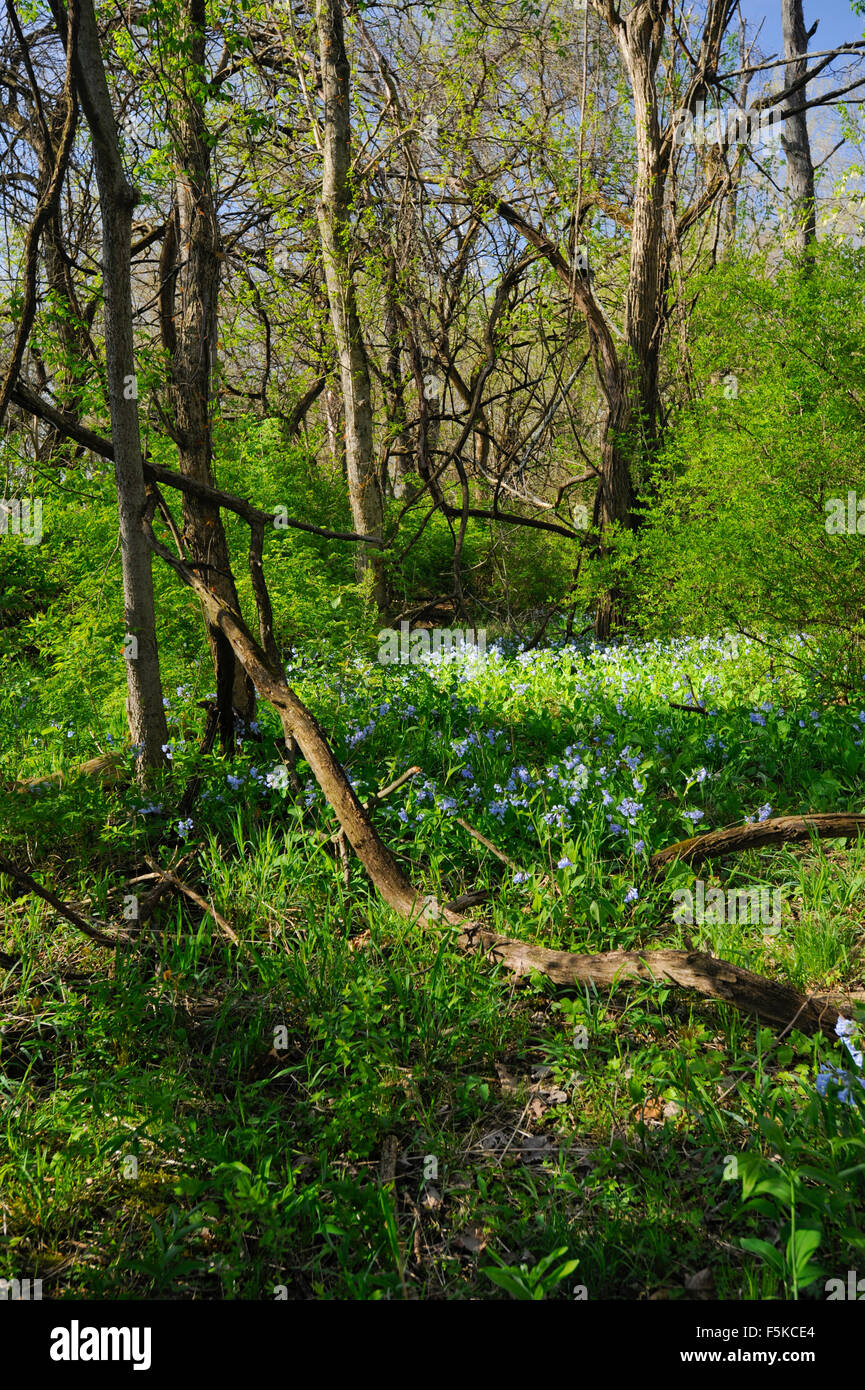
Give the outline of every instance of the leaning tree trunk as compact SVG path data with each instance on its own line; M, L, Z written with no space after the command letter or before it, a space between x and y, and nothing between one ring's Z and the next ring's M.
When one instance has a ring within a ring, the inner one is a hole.
M350 256L350 71L344 40L341 0L317 0L316 14L324 105L322 193L317 213L331 319L339 364L345 419L347 480L354 527L358 534L381 539L383 523L383 496L373 451L373 415L369 364L362 334ZM371 574L372 594L381 611L387 606L382 556L374 547L360 543L357 560L359 577Z
M175 175L172 213L167 226L160 266L161 333L170 361L169 397L180 471L196 481L212 486L213 371L216 360L221 241L213 193L210 147L202 92L205 74L206 0L184 0L180 17L184 72L177 74L173 116ZM201 572L213 594L239 612L239 602L220 511L187 494L183 501L184 535L192 561L204 567ZM224 636L204 615L215 671L222 748L232 747L234 727L233 710L247 720L254 714L255 690Z
M119 150L118 135L101 53L93 0L79 0L79 27L74 42L75 69L81 104L91 134L101 211L105 350L118 502L126 631L127 709L130 734L137 751L140 772L165 764L163 748L168 741L156 636L151 551L143 525L146 502L135 381L131 279L131 247L132 213L139 197L126 179ZM52 0L52 11L61 34L65 36L67 19L62 0Z
M785 117L786 130L782 142L787 160L787 188L797 253L802 258L816 240L816 215L814 169L811 153L806 114L803 110ZM800 79L807 69L807 45L817 26L806 32L802 0L782 0L782 32L786 62L785 85L789 86ZM792 99L794 105L801 105L806 99L807 87L803 87Z

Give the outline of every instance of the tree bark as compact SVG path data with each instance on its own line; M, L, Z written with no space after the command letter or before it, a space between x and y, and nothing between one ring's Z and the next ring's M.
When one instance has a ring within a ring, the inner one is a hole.
M813 838L854 838L861 834L865 836L865 816L845 813L814 813L810 815L780 817L742 826L733 826L684 840L655 853L650 860L650 868L656 872L677 859L692 866L699 864L709 859L771 844L790 843L807 843Z
M401 498L405 491L404 479L410 471L408 460L411 453L411 442L407 424L407 416L402 369L402 346L398 313L398 276L395 252L389 245L386 249L386 273L384 289L384 335L386 347L385 378L385 389L388 417L388 426L381 467L381 484L388 496Z
M816 240L816 209L814 171L809 138L806 112L802 110L785 117L786 131L781 140L787 159L787 185L797 254L803 258ZM781 0L784 55L787 60L785 71L785 85L789 86L800 79L807 69L807 47L817 25L806 31L803 13L803 0ZM792 100L796 107L806 100L807 85Z
M632 89L636 151L636 164L624 330L627 348L617 358L601 447L601 476L594 506L593 522L601 537L596 553L600 560L608 554L603 538L615 524L629 529L634 523L635 486L657 441L658 364L663 328L664 256L664 203L668 165L663 153L655 75L668 7L665 0L641 0L624 20L616 21L614 30ZM621 594L614 583L599 598L595 621L595 636L602 641L623 621Z
M127 642L128 724L133 745L137 748L139 773L165 764L163 747L168 741L157 646L151 552L143 523L146 498L135 382L131 280L132 214L138 199L137 191L127 182L120 154L117 129L103 64L93 0L80 0L78 32L72 39L76 79L82 107L91 135L101 211L105 350L118 502L126 632L135 641ZM61 35L66 39L67 14L61 0L52 0L52 12Z
M457 939L463 949L482 950L519 978L538 972L565 989L580 983L611 989L626 981L669 983L727 1003L770 1024L811 1034L821 1032L834 1039L838 1010L830 1001L818 997L804 996L790 987L751 972L745 968L698 951L655 949L640 951L613 951L590 955L551 950L531 943L508 938L470 926Z
M324 106L322 191L317 211L330 313L339 364L345 418L347 479L354 528L361 534L381 539L383 523L383 496L373 451L373 420L370 370L360 322L350 252L350 70L345 47L341 0L317 0L316 15ZM372 596L382 612L387 605L382 555L364 546L358 547L357 568L360 579L370 573Z
M165 59L173 98L172 122L175 168L173 203L160 262L160 299L162 339L170 360L169 398L180 472L212 487L214 372L217 350L221 239L212 183L211 146L205 113L206 53L206 0L184 0L178 12L178 36L181 40L183 71L177 73L175 56ZM220 510L187 493L183 500L183 531L192 561L207 568L201 570L211 590L235 609L240 607ZM247 721L255 714L254 689L225 639L205 618L216 678L220 739L223 750L233 747L235 711Z

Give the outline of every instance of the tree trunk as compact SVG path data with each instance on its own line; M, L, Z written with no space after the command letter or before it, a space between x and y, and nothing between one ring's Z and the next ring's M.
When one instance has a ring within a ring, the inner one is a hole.
M46 227L43 242L46 284L62 310L57 314L56 332L63 351L53 373L52 392L65 419L75 421L81 417L84 394L81 365L96 356L71 275L64 245L62 212L58 205ZM62 107L58 107L49 117L50 146L43 138L39 121L32 121L33 144L38 166L38 191L41 199L50 184L53 160L52 146L57 147L62 135ZM52 427L42 442L40 457L57 463L59 454L64 453L71 467L81 450Z
M633 94L637 161L625 319L625 333L631 361L626 366L626 429L620 422L615 433L627 438L632 466L638 468L656 443L658 403L658 363L661 337L664 212L667 166L661 155L661 137L655 75L662 23L653 6L641 6L628 17L621 44L630 76ZM632 489L623 484L617 489L620 508L631 501Z
M345 428L344 413L341 394L328 383L323 392L324 409L329 449L334 476L341 476L344 480L347 476L346 467Z
M341 0L317 0L316 14L324 105L322 193L317 211L329 305L339 365L345 416L347 481L354 528L359 534L381 538L383 523L383 497L373 452L372 393L368 360L361 329L350 257L349 177L350 165L350 72L344 40ZM357 564L359 578L370 572L372 595L381 611L387 606L382 555L363 543L358 547Z
M101 210L105 350L118 502L127 645L128 720L132 742L137 747L139 772L163 765L168 734L164 710L156 635L151 551L143 524L146 501L135 382L131 280L131 227L137 192L126 180L119 150L117 130L102 59L93 0L80 0L78 33L74 40L75 69L82 107L91 134ZM66 12L61 0L52 0L52 11L62 36L66 33Z
M785 118L785 133L781 140L787 159L787 184L797 253L801 257L807 255L809 248L816 240L816 217L814 169L811 153L806 114L804 110ZM809 39L817 26L806 33L802 0L782 0L782 32L786 62L785 85L789 86L800 78L807 69L807 48ZM800 105L806 100L807 85L792 100L795 105Z
M213 371L216 362L221 241L212 185L210 149L202 90L205 80L206 0L184 0L179 18L184 70L176 75L173 90L178 90L172 114L175 168L174 198L160 264L161 334L170 359L169 393L180 472L212 487ZM205 567L201 573L213 593L238 612L239 604L225 530L218 510L185 493L183 500L183 534L192 561ZM224 750L233 746L234 711L247 720L254 715L254 689L221 632L204 617L215 670L221 743Z
M410 471L408 460L411 452L411 440L407 425L407 414L402 372L402 345L397 307L398 299L398 281L396 259L392 246L387 247L384 317L384 334L386 346L385 387L388 416L388 426L381 471L381 483L388 496L401 498L405 491L405 478Z
M618 354L616 378L608 395L608 411L602 443L601 478L594 506L593 524L603 533L616 524L628 528L634 524L635 482L639 482L657 441L658 391L658 361L663 328L664 206L667 164L663 157L655 76L667 4L642 2L616 28L617 40L632 87L636 149L636 170L625 316L626 352ZM623 618L620 593L614 582L599 598L594 630L598 640L606 639ZM597 551L600 560L609 552L602 539Z

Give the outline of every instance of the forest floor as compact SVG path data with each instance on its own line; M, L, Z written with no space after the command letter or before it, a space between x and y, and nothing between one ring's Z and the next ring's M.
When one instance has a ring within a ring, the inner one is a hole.
M0 695L3 852L95 924L130 927L152 886L146 857L175 872L228 919L240 948L188 897L167 892L129 947L105 950L7 878L0 879L0 1089L0 1215L12 1276L41 1278L51 1296L199 1298L817 1298L865 1260L865 1101L857 1039L780 1035L727 1004L695 997L662 982L558 991L541 977L519 982L481 956L462 954L450 929L406 924L376 898L356 860L347 869L331 842L336 822L311 781L297 798L285 784L272 711L263 709L232 760L197 753L204 688L181 687L169 703L172 769L146 800L131 782L107 789L88 776L22 792L11 786L122 747L122 728L44 727L36 680L23 672ZM648 856L692 833L781 814L865 810L865 709L824 701L809 685L806 641L791 641L788 668L750 642L699 640L599 648L493 649L484 656L388 667L355 656L296 662L290 678L318 717L362 799L416 768L373 812L380 832L414 879L443 901L482 888L492 893L471 915L506 935L569 951L695 946L808 993L863 990L865 840L761 849L652 877ZM737 892L764 889L772 912L742 912ZM203 780L187 816L175 809L192 774ZM688 891L707 911L681 918Z

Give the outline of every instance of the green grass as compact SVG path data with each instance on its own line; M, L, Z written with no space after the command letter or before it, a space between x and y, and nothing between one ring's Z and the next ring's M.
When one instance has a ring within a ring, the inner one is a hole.
M165 896L138 948L106 953L3 879L3 949L18 962L0 970L2 1123L0 1195L10 1277L41 1276L52 1296L205 1297L446 1298L558 1297L686 1298L688 1277L708 1268L718 1298L823 1297L824 1280L856 1267L862 1246L864 1106L816 1093L817 1068L845 1063L841 1045L791 1032L781 1040L736 1011L657 984L563 995L541 980L518 985L503 971L457 951L449 931L404 923L377 900L355 862L348 885L326 842L335 822L311 781L300 805L266 784L277 727L266 710L234 760L200 760L191 741L200 689L171 698L174 763L143 814L141 793L72 781L48 795L5 792L0 800L5 852L98 920L118 921L145 852L193 854L182 876L208 893L244 943L236 952L194 905ZM484 665L394 669L340 653L292 673L363 795L416 763L423 771L376 811L376 822L410 873L443 898L484 886L494 895L477 913L502 933L577 951L694 944L804 990L861 989L865 845L831 843L750 853L650 880L647 855L684 835L771 811L863 810L865 788L859 708L826 703L801 675L770 668L758 647L744 642L734 660L715 642L493 656ZM23 667L0 697L4 780L71 766L123 737L121 725L70 723L45 710ZM701 878L708 887L780 889L780 928L727 922L682 926L673 921L672 892ZM192 770L203 772L202 792L185 837L178 829L178 796ZM501 848L508 867L456 822L458 814ZM813 1259L795 1235L820 1226ZM705 702L708 717L669 707Z

